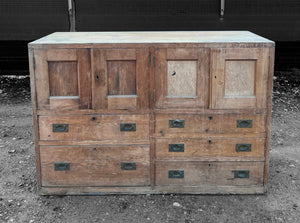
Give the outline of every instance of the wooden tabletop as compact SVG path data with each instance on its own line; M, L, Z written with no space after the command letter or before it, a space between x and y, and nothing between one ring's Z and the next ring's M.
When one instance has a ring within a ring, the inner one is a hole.
M173 31L171 32L168 31L164 32L56 32L37 40L30 43L30 45L49 44L99 44L106 43L110 44L117 43L275 43L272 41L267 39L248 31Z

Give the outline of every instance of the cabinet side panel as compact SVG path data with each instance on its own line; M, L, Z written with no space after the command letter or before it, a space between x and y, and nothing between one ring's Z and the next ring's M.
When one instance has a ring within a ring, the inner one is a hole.
M41 184L41 174L40 157L40 153L38 143L38 137L39 139L38 132L38 125L37 108L36 85L35 80L36 82L35 75L35 59L34 50L30 47L28 51L29 56L29 60L30 78L31 96L33 116L33 121L34 141L35 152L36 170L38 187L40 188Z
M265 155L264 177L264 184L265 190L266 190L268 182L269 166L269 159L270 139L271 122L272 102L273 82L274 64L275 52L275 48L270 48L269 51L269 66L268 85L268 89L267 104L267 108L266 127L266 134Z

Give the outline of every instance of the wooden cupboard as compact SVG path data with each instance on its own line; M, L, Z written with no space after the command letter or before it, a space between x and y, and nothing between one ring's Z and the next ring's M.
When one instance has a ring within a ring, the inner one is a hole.
M263 193L267 190L272 86L274 55L274 42L246 31L221 31L217 32L100 32L54 33L29 44L29 49L37 176L40 194L167 193L222 194L240 194Z

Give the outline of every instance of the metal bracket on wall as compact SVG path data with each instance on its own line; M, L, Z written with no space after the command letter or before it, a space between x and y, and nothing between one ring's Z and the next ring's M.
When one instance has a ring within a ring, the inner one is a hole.
M223 18L225 13L225 0L221 0L220 7L220 17Z

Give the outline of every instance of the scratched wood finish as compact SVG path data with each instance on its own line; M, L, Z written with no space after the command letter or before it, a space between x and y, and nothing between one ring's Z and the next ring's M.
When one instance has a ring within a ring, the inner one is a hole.
M228 115L210 115L180 114L157 114L156 117L156 134L162 136L168 133L218 133L261 133L265 132L266 115L236 115L232 114ZM237 120L252 120L252 128L237 128ZM171 120L184 120L184 128L171 128L169 122Z
M264 160L264 150L265 138L231 138L221 139L217 138L195 139L164 139L160 138L155 140L155 149L156 159L165 160L190 160L202 158L211 159L218 158L218 160L222 160L222 158L231 157L238 159L244 158L255 157L254 159L263 158ZM251 151L236 151L236 144L251 144ZM169 145L173 144L183 144L183 151L170 150Z
M56 62L49 61L48 64L49 74L50 96L78 96L78 82L77 67L77 63L75 62L62 61Z
M145 186L150 184L149 169L149 146L96 146L90 147L73 147L63 146L59 147L51 146L40 146L42 180L42 186L107 186ZM57 162L70 163L70 170L63 170L61 171L55 170L54 165ZM121 162L133 162L137 165L135 170L121 170Z
M149 49L130 49L126 50L122 49L92 49L92 66L94 78L93 79L93 94L98 96L93 98L93 108L98 109L132 109L135 105L135 109L146 108L149 106L148 91L148 57ZM126 96L128 95L134 95L138 98L122 97L117 98L119 102L124 98L124 102L119 103L117 107L115 98L109 96ZM126 103L129 99L129 105Z
M264 162L190 162L180 162L156 162L156 184L161 186L166 185L176 185L199 186L206 185L233 186L237 186L263 185L263 172ZM169 178L169 170L184 170L184 178ZM249 178L234 178L234 170L249 170Z
M38 75L35 81L36 89L37 104L39 110L50 110L50 96L79 96L78 107L84 109L91 108L91 86L90 69L91 71L90 62L90 54L88 49L51 49L47 50L35 50L35 73ZM52 105L52 109L55 109L56 107ZM73 100L69 103L75 102Z
M134 32L104 33L56 33L29 44L29 49L37 173L40 194L98 194L117 193L122 194L159 193L224 194L256 194L266 192L269 168L269 152L274 43L249 32ZM135 158L139 169L130 175L123 175L117 163ZM54 171L55 158L71 163L71 171ZM185 174L183 179L170 179L167 172L173 169L184 169ZM250 170L250 178L242 179L233 179L233 170ZM120 123L136 123L136 131L120 132ZM69 124L68 132L53 132L52 124ZM170 128L169 120L185 120L184 128ZM237 128L237 120L252 120L252 128ZM170 152L168 144L184 144L184 152ZM236 144L251 144L251 152L236 152Z
M83 140L99 140L120 139L118 140L127 139L149 139L149 115L84 115L82 116L40 116L39 118L40 140L60 140L64 141ZM120 131L120 123L136 123L136 131ZM68 132L53 132L52 124L68 124Z
M267 106L266 102L267 94L267 80L269 67L269 49L258 48L256 49L213 49L211 55L211 109L230 109L234 108L238 109L261 108L266 108Z
M160 49L158 48L155 52L155 66L154 70L155 74L155 106L158 108L177 108L181 106L188 108L201 108L205 106L206 102L205 95L206 88L208 83L205 77L209 75L209 55L210 51L209 49L195 48L180 48Z

